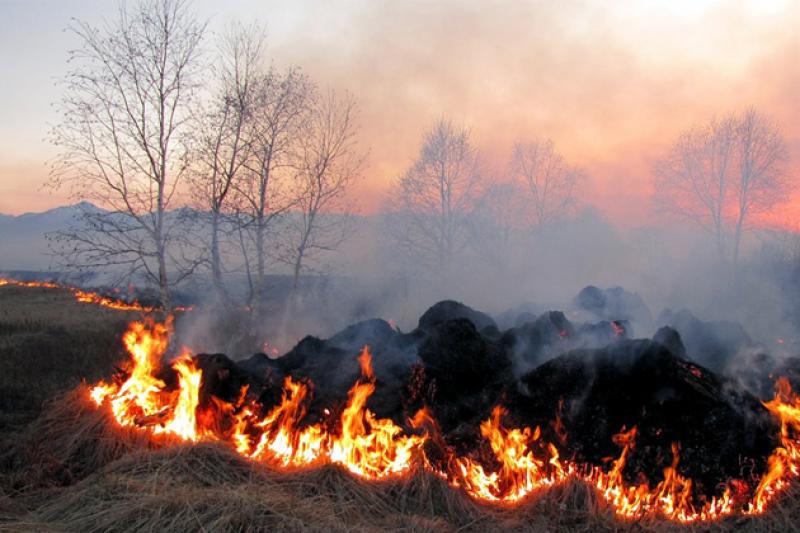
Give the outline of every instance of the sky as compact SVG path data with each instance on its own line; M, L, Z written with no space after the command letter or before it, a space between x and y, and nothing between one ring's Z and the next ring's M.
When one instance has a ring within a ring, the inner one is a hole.
M800 181L800 0L631 0L623 2L596 0L528 1L356 1L198 0L193 3L199 17L210 19L210 29L219 30L232 20L259 21L267 27L269 57L276 65L299 65L321 85L351 92L359 102L359 144L370 151L364 176L353 192L363 213L377 211L390 183L415 159L423 132L442 115L468 127L488 169L504 167L515 141L550 138L570 162L582 166L588 175L579 195L582 204L596 206L621 225L647 224L654 216L651 201L652 163L682 130L717 115L754 106L772 117L784 132L793 160L788 172ZM66 204L71 200L44 187L54 150L46 141L48 126L57 119L58 79L64 75L68 50L77 46L76 38L64 30L72 17L95 23L115 15L115 0L0 0L0 213L15 214ZM788 227L800 227L800 189L767 219Z

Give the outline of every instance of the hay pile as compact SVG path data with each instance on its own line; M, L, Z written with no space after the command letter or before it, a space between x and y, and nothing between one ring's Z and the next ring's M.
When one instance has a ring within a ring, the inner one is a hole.
M297 472L276 471L244 459L225 446L211 443L188 445L148 439L144 432L118 429L104 410L96 410L87 397L85 387L79 387L51 403L42 416L18 435L9 437L3 444L0 485L0 531L266 531L365 531L388 530L440 531L531 530L608 531L653 529L670 531L681 527L657 522L631 524L618 522L600 499L582 483L570 483L534 497L511 510L477 504L423 470L403 479L379 483L364 482L332 466ZM777 503L766 518L715 523L711 529L791 530L800 518L794 494Z

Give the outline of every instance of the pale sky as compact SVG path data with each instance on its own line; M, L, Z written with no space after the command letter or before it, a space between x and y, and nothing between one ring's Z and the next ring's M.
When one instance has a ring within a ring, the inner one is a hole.
M571 162L582 165L590 177L582 191L582 203L597 205L619 223L644 223L651 217L649 199L652 161L681 130L719 114L753 105L774 118L783 128L795 161L790 172L800 180L800 0L650 0L611 2L601 0L429 2L395 1L342 1L202 0L194 3L199 17L210 18L212 30L234 19L265 22L268 34L268 56L280 65L299 64L320 84L350 91L360 103L360 144L371 151L365 178L356 189L363 211L375 210L387 185L413 160L423 131L443 114L470 127L488 165L503 165L515 140L550 137ZM92 22L115 15L117 2L94 0L0 0L0 213L20 213L68 203L66 198L42 189L53 150L45 141L48 123L57 118L51 105L60 95L55 82L66 70L67 50L78 44L64 29L72 16ZM800 194L775 216L790 226L800 223Z

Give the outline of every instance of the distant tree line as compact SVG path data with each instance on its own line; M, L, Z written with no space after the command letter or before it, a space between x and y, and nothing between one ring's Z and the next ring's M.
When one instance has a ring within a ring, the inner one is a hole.
M471 140L469 130L446 119L441 119L424 135L415 161L392 185L386 205L385 223L388 234L416 265L444 282L453 274L455 266L472 253L495 257L501 262L513 246L531 247L530 238L549 232L573 212L577 204L577 188L586 175L579 167L569 164L550 140L535 140L517 143L505 168L499 173L490 171L482 164L478 150Z

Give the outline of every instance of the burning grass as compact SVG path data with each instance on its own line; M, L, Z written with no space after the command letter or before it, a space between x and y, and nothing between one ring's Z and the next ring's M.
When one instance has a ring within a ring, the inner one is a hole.
M136 433L116 425L107 412L94 410L83 387L59 398L60 416L47 416L29 428L28 436L13 449L22 461L13 464L16 475L36 474L39 487L30 485L0 500L0 531L168 531L175 530L242 531L284 530L301 531L373 531L379 529L410 529L422 531L540 530L589 531L652 530L665 531L694 528L652 519L630 522L616 520L613 509L591 487L576 479L537 493L513 507L480 504L425 470L416 469L402 476L378 482L363 480L334 465L286 471L243 458L226 444L210 442L195 444L136 438ZM791 490L773 504L769 514L761 517L731 518L698 526L705 531L739 528L756 531L790 530L799 517L796 491ZM37 466L43 462L77 467L69 484L62 486L58 471ZM31 448L37 433L46 428L37 447Z
M553 455L532 454L535 431L504 427L501 410L480 429L500 454L481 478L492 486L494 471L502 474L491 495L511 479L520 480L522 489L514 503L485 501L477 487L468 487L457 472L484 466L459 457L453 472L428 464L420 438L433 434L396 427L371 415L364 405L375 386L369 359L365 351L361 357L362 376L351 389L349 407L334 415L340 419L337 427L320 426L320 431L331 431L309 461L297 461L298 434L309 426L295 425L288 441L277 429L303 419L303 394L284 396L283 410L271 410L284 424L269 427L270 414L254 409L245 417L244 403L237 406L233 419L247 422L239 429L249 440L223 439L187 413L197 414L199 383L190 378L199 371L187 356L178 359L183 368L169 384L148 382L154 390L140 389L120 404L129 409L156 390L157 401L150 412L133 412L128 424L120 424L120 411L113 408L113 397L124 397L125 379L107 383L112 390L92 401L92 388L82 384L50 400L37 419L17 432L5 431L0 463L0 530L115 531L192 529L213 531L282 530L349 530L404 529L422 530L551 529L582 531L703 529L789 530L800 516L797 490L786 482L792 473L794 448L781 457L780 496L770 498L767 512L760 516L721 516L689 527L663 518L663 513L640 513L636 520L620 519L619 501L601 494L595 477L577 474L561 462L562 474L552 475ZM525 476L539 467L554 482L524 484ZM787 390L772 410L793 416ZM680 498L683 481L674 475L670 502ZM148 330L142 327L127 348L134 354ZM388 461L372 457L375 450L383 451L394 445ZM269 454L254 453L265 434ZM161 354L162 346L155 342L142 355ZM612 464L603 479L607 487L614 474ZM635 499L638 493L631 486L623 498ZM152 370L144 374L158 380ZM784 422L787 434L793 429Z
M100 409L109 408L116 423L125 428L137 428L157 439L165 436L189 442L212 441L226 442L244 457L289 469L335 464L364 479L375 481L402 477L419 466L483 503L512 505L541 490L578 479L594 487L620 519L664 518L676 522L707 522L735 515L760 514L800 471L800 447L796 438L800 427L800 402L787 381L781 378L775 399L763 405L781 422L781 443L770 456L767 469L752 490L745 480L727 479L720 495L696 494L693 480L679 473L680 445L673 442L671 464L663 469L663 478L657 482L631 481L623 474L636 444L637 430L635 426L614 436L621 452L608 469L561 458L557 447L541 439L540 427L507 427L504 422L506 410L496 405L491 417L480 424L480 435L489 443L493 457L490 464L448 447L428 409L423 407L403 428L389 419L378 419L366 404L376 388L371 356L366 346L358 358L362 374L349 391L348 400L338 419L329 413L325 420L304 426L308 385L286 377L281 402L267 412L254 400L246 400L248 388L243 386L238 400L229 403L214 396L201 407L202 370L186 352L171 363L176 385L169 388L160 376L162 359L168 347L172 323L134 322L123 338L131 359L127 372L112 383L100 382L88 393ZM428 444L437 449L432 457L427 452Z

